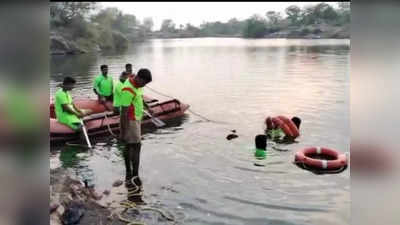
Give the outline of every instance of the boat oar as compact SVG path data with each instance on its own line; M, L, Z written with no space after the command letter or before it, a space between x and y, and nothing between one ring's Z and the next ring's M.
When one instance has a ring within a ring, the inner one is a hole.
M89 148L92 148L92 146L88 137L88 136L85 125L84 124L82 119L80 119L80 122L82 126L82 129L84 133L85 138Z
M157 118L152 116L151 114L144 110L143 110L145 114L151 118L151 120L153 123L154 124L158 127L162 127L166 125L163 121Z

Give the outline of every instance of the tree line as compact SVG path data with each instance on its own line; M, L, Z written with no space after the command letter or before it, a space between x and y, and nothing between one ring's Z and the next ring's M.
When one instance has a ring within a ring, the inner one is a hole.
M272 11L268 11L263 15L254 15L247 19L241 20L233 18L226 22L204 22L198 27L189 23L177 25L170 19L163 20L160 30L153 31L154 22L150 16L142 20L138 19L135 15L123 13L118 8L110 8L100 9L99 3L91 2L50 2L50 31L57 31L65 36L81 45L88 46L96 44L102 49L113 49L126 48L129 42L145 40L149 38L160 37L204 37L235 36L249 38L259 38L272 33L286 30L302 28L303 34L312 33L318 33L317 29L311 30L307 27L318 25L342 26L350 24L350 2L339 2L337 8L325 3L306 6L302 8L295 5L287 7L283 16L280 12Z
M290 6L285 9L285 13L283 16L280 12L272 11L268 11L263 15L254 15L249 18L244 20L240 20L233 18L225 23L217 21L218 22L206 22L197 27L190 24L176 26L174 22L170 19L164 20L158 33L180 34L180 36L202 37L215 36L239 36L251 38L258 38L263 37L268 34L285 30L305 28L301 30L304 34L313 33L318 33L318 30L309 30L307 27L319 25L342 26L350 24L350 2L339 2L336 9L329 4L323 3L315 5L311 5L301 8L295 5Z

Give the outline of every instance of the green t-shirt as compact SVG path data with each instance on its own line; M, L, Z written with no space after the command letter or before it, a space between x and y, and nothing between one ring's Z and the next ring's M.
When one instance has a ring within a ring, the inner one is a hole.
M64 111L62 105L65 104L72 104L72 98L68 91L64 91L60 89L56 92L55 99L55 104L54 102L56 117L58 121L59 122L65 124L74 129L76 128L76 124L75 126L74 123L80 123L80 119L74 114L72 114L66 111Z
M254 154L254 155L256 158L257 159L266 159L267 155L267 151L265 150L256 148Z
M278 129L273 129L268 131L267 134L271 139L279 139L285 136L285 134L281 128L276 128Z
M111 96L113 92L113 79L109 75L106 77L101 74L97 76L94 81L94 88L100 96Z
M133 85L134 81L132 78L125 80L122 90L121 105L122 106L129 107L128 114L129 112L129 119L132 120L142 120L143 114L143 92L142 88L138 88Z
M121 106L122 96L122 89L124 85L125 84L120 81L119 80L115 86L114 91L113 102L113 106L115 107L119 107Z

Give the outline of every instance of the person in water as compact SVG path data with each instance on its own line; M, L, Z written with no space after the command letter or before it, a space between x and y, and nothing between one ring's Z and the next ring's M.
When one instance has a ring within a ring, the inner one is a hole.
M101 72L101 74L96 77L93 84L93 90L98 97L98 101L105 106L107 110L111 111L112 109L110 105L112 104L110 104L113 100L113 81L112 77L108 76L108 66L106 65L102 65L100 66Z
M130 77L126 80L122 89L121 113L120 126L120 136L126 145L123 153L126 171L125 184L128 189L128 200L136 203L137 204L145 204L142 198L143 192L143 187L142 182L139 176L140 152L141 148L141 121L143 117L143 109L149 107L144 103L143 96L143 87L152 81L152 73L147 69L140 69L135 77Z
M267 157L267 136L262 134L258 134L260 135L256 135L255 140L255 145L254 156L256 160L254 163L255 166L265 166L265 160Z
M273 128L268 128L267 126L266 133L267 137L272 140L278 143L292 143L294 142L294 138L286 135L281 128L277 127ZM300 129L301 120L300 118L295 116L291 120L295 125L298 128L296 129Z
M66 125L72 129L76 131L80 131L81 127L80 119L86 115L85 110L80 109L74 104L71 96L69 92L73 89L76 82L75 78L69 77L65 77L62 84L60 89L56 92L55 97L55 112L58 123L59 122Z
M116 84L114 88L113 99L114 112L120 113L120 110L122 98L122 89L124 85L124 83L129 76L128 72L124 72L126 71L122 72L119 78L119 80Z
M256 135L255 140L255 145L256 149L255 150L254 155L256 158L257 159L266 159L267 155L267 137L266 135L258 134L260 135Z

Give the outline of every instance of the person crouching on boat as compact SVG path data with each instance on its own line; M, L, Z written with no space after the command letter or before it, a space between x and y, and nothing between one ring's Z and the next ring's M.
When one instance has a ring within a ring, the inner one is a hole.
M140 69L135 77L131 77L126 80L122 89L121 114L120 120L121 128L120 130L122 139L126 144L123 154L125 163L126 171L125 184L128 189L128 200L136 203L137 204L145 204L142 199L143 191L143 186L138 174L139 170L141 143L141 122L143 115L144 106L147 107L143 99L143 87L152 81L152 77L151 72L147 69Z
M80 131L81 127L80 119L90 112L79 108L73 103L72 98L69 92L73 89L76 82L74 78L70 77L65 77L62 84L60 89L56 92L55 97L55 112L58 123L59 122L66 125L72 129L76 131Z
M101 72L101 74L96 77L93 84L93 90L98 97L98 101L105 106L107 111L112 111L113 109L111 102L113 101L113 81L112 77L108 76L108 66L106 65L102 65L100 66Z

